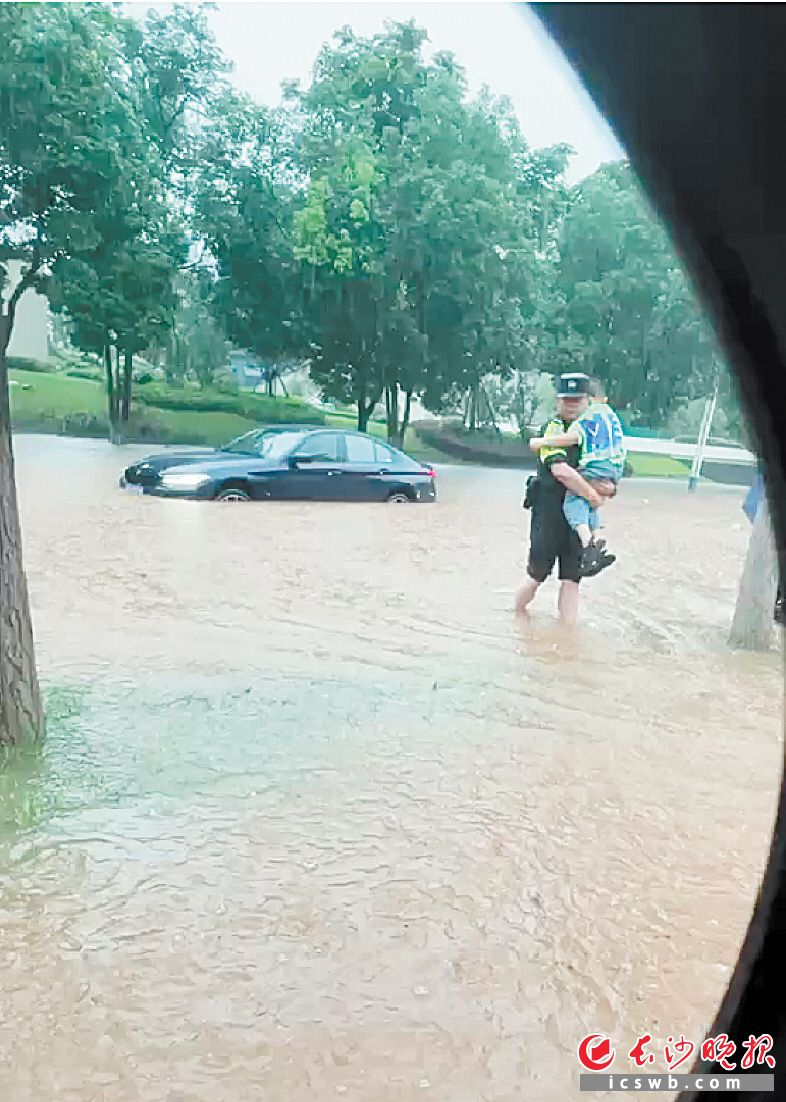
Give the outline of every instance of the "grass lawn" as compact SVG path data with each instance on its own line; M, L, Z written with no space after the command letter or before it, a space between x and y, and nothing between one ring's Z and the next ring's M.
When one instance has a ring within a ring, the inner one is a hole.
M58 419L73 413L87 413L102 417L106 412L106 399L103 385L95 381L75 378L59 373L43 373L13 370L9 372L11 380L26 386L12 386L10 391L12 418L20 422L47 418Z
M83 415L97 419L99 434L106 421L106 397L103 384L95 381L70 377L63 374L11 371L11 379L30 388L24 390L21 385L11 387L12 422L18 429L63 432L62 420L70 416ZM143 412L163 429L161 441L149 436L151 442L203 443L209 445L219 445L256 427L258 423L237 414L221 412L155 409Z
M202 441L208 446L218 446L261 426L258 422L250 420L238 414L213 411L188 411L155 409L155 419L166 427L168 439L174 442L186 443L190 440Z
M106 431L106 398L103 382L77 378L60 373L45 373L11 370L10 379L20 384L11 387L12 420L16 428L23 431L57 432L70 431L63 426L63 419L79 415L95 419L91 432L102 436ZM253 429L261 427L260 423L235 413L137 407L145 417L161 427L162 433L145 436L152 443L191 443L218 446ZM411 429L407 432L406 451L423 462L437 462L446 458L422 443ZM356 418L348 413L326 414L326 424L348 429L356 428ZM369 425L369 433L384 440L386 434L385 424L373 420ZM77 426L73 431L78 435L82 434Z
M357 419L354 415L341 413L334 413L328 412L326 415L326 423L342 429L357 430ZM374 421L370 421L367 430L369 434L382 439L386 437L386 427L382 422Z
M634 477L658 477L687 478L690 473L689 467L684 463L667 456L661 455L634 453L628 452L628 461L633 471Z

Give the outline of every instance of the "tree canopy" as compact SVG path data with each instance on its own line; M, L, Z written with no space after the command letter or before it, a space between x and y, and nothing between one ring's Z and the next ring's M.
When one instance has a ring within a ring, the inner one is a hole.
M26 259L25 284L43 288L68 320L75 345L99 353L107 366L110 419L119 438L131 404L131 360L136 353L166 348L171 376L208 383L216 369L205 369L230 341L270 363L301 361L324 397L356 406L361 429L375 409L384 405L390 438L401 441L415 396L436 413L476 407L479 391L514 394L521 414L521 381L579 366L599 376L627 422L658 427L713 387L722 367L715 342L662 225L653 215L627 162L606 164L576 187L566 185L569 148L531 149L509 104L486 89L471 97L463 71L450 54L428 53L425 33L412 22L394 23L370 38L343 27L320 51L306 86L288 85L282 106L268 109L234 90L203 6L179 5L136 22L108 4L18 5L2 5L8 45L0 67L0 186L3 192L0 256ZM205 357L183 351L198 331L194 310L202 311L201 332L213 351ZM724 377L724 405L733 410L734 399Z

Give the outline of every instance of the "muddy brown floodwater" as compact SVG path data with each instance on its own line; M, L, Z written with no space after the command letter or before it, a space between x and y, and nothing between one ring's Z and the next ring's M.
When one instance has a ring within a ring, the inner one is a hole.
M641 1032L699 1038L711 1020L745 929L766 854L779 777L782 684L779 658L729 654L725 638L748 533L739 491L630 481L607 515L619 565L586 585L582 625L572 633L553 622L554 589L541 594L529 621L517 625L509 609L524 564L527 515L520 509L522 475L476 469L446 469L437 506L201 505L125 497L115 480L134 449L114 450L103 444L28 437L16 441L26 550L41 670L49 694L50 732L43 757L19 762L0 779L0 1097L17 1102L414 1102L561 1102L578 1096L577 1042L586 1032L607 1032L624 1051Z

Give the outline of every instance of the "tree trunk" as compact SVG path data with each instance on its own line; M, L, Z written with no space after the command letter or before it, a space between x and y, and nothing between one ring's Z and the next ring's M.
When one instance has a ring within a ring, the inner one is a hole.
M368 423L379 401L380 396L379 393L366 401L365 392L357 404L358 414L358 431L367 432L368 428Z
M173 371L174 349L174 341L175 339L174 332L170 332L167 336L163 354L163 366L164 376L167 383L171 383Z
M395 446L401 449L404 448L406 433L409 423L411 411L412 389L405 391L405 405L404 412L396 433Z
M116 409L115 380L115 371L112 367L111 354L111 346L108 342L104 346L104 373L107 391L107 414L109 418L109 438L111 441L111 435L114 431L117 420Z
M120 350L116 346L114 358L113 405L112 417L110 426L111 432L111 444L120 445L124 442L124 428L121 417L121 410L123 390L123 383L121 365ZM111 361L111 349L110 351L110 363Z
M104 360L108 415L110 427L110 440L112 444L122 443L122 433L120 429L120 383L116 369L113 364L112 347L108 342L104 348Z
M469 422L469 412L471 391L468 389L464 395L462 417L462 424L465 429L468 428Z
M471 432L477 430L478 407L478 396L477 385L473 385L470 392L469 407L469 422L468 427Z
M387 440L392 443L396 441L398 433L398 384L395 382L386 387Z
M3 314L0 318L0 745L9 745L42 738L44 731L44 716L35 662L34 643L27 584L23 568L22 546L14 472L6 350L9 342L12 319Z
M122 425L127 425L130 417L132 392L133 374L133 357L131 352L127 350L124 352L123 373L122 401L120 415L120 421Z
M481 387L485 405L488 415L488 417L495 431L499 432L498 416L490 397L486 386L481 384Z
M363 370L358 372L358 389L356 393L357 421L357 427L359 432L365 432L367 428L368 418L366 403L367 389L365 371Z
M111 424L113 420L114 410L114 380L111 353L111 346L107 343L104 347L104 357L105 379L106 390L108 406L108 415Z
M778 567L767 505L765 500L760 506L755 518L738 593L737 601L728 641L730 647L759 651L768 651L772 644L775 602L778 586Z

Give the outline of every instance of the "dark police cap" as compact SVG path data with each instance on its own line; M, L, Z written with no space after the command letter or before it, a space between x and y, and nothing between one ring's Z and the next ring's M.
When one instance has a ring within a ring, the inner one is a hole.
M559 376L557 383L557 397L584 397L590 395L590 379L585 373L566 373Z

